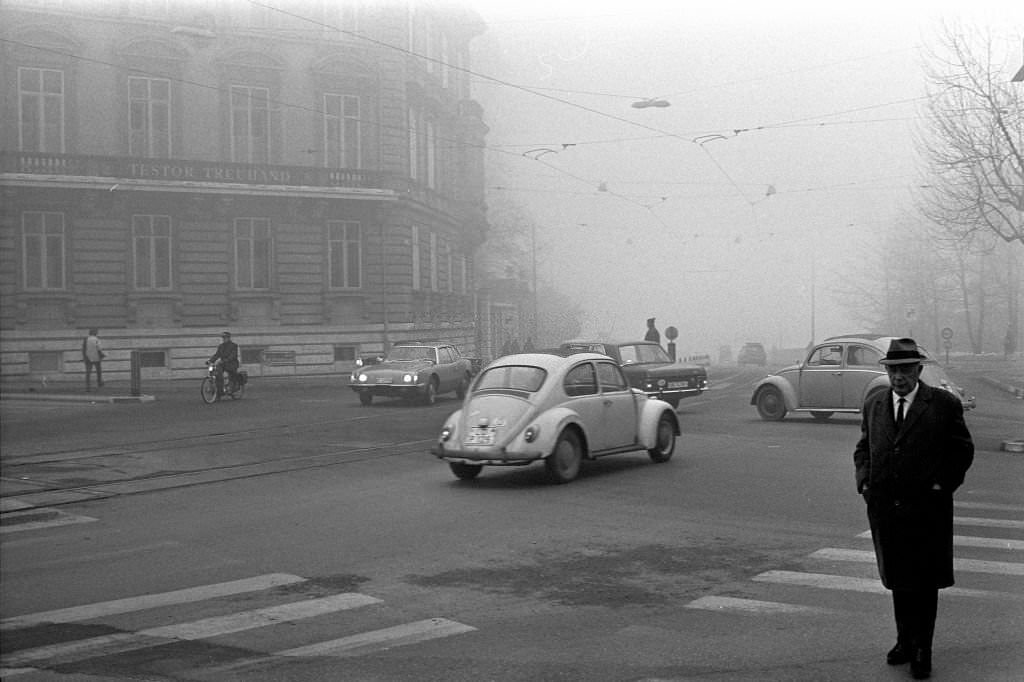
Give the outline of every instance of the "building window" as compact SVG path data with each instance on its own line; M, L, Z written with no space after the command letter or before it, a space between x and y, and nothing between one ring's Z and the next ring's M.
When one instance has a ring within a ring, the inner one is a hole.
M170 123L170 81L165 79L137 78L129 78L130 135L129 144L129 155L156 158L169 158L171 154Z
M163 368L167 367L167 350L141 350L139 353L139 359L140 367L145 368Z
M32 68L18 68L19 96L19 143L21 151L52 153L65 153L64 106L64 73L60 70Z
M270 163L270 125L269 90L265 88L233 85L230 90L232 149L232 161L244 163Z
M437 145L436 124L431 120L425 121L425 149L426 183L429 188L433 189L437 189Z
M411 230L412 264L412 290L421 290L421 266L420 259L419 226L412 226Z
M324 94L324 105L325 167L361 168L361 159L360 100L356 96L332 94Z
M330 274L330 288L357 288L361 286L361 263L362 259L361 240L361 226L359 222L351 221L329 221L328 226L328 251Z
M350 363L355 362L356 358L356 346L350 345L336 345L334 348L334 361Z
M169 216L149 215L133 215L132 220L132 233L134 249L134 281L136 290L168 290L172 288L171 271L171 221Z
M408 113L409 147L408 153L409 155L409 175L414 181L419 178L420 137L419 122L419 118L415 109L409 108Z
M438 291L438 269L437 246L437 238L436 234L432 232L429 237L429 269L430 291Z
M63 371L63 353L58 351L32 351L28 352L29 368L30 373L37 373L48 372L55 373Z
M65 235L64 214L55 212L25 212L22 217L23 229L23 261L24 285L26 289L45 290L60 290L65 288Z
M238 289L269 289L271 280L271 243L270 224L268 219L250 218L242 218L234 220L235 234L236 285Z
M352 0L321 0L321 11L325 33L332 38L343 38L358 31L359 4Z
M156 18L167 18L169 15L168 0L129 0L128 5L128 14L135 17Z

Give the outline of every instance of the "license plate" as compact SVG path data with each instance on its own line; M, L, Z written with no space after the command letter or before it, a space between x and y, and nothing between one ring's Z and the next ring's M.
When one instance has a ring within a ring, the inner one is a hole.
M487 428L474 427L464 440L464 444L469 445L493 445L495 438L495 433L493 429Z
M377 377L374 381L378 384L388 384L392 383L392 379L391 378L381 377Z
M686 388L690 387L690 381L673 381L668 383L668 388Z

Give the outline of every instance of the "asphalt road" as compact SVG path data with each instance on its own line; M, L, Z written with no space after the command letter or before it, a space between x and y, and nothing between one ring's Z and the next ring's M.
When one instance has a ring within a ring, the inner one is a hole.
M205 406L193 386L167 385L147 403L3 401L0 600L3 679L38 680L869 680L908 679L908 671L883 664L894 637L887 594L879 593L861 501L853 492L851 450L859 432L856 416L763 422L747 402L757 370L712 372L713 390L679 406L683 432L674 460L658 466L642 452L599 460L568 486L548 485L541 467L486 471L474 482L460 482L426 451L455 399L426 408L382 401L363 409L347 388L329 382L254 382L245 400ZM935 655L936 679L1017 680L1024 667L1024 524L1023 455L1001 452L1000 442L1024 432L1024 412L1014 396L980 384L978 409L967 416L979 454L957 499L958 585L942 594Z

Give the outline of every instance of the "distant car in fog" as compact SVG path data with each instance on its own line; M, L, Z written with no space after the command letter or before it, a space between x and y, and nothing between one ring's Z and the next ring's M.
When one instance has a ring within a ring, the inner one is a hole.
M865 334L831 337L811 348L802 362L782 369L760 380L755 386L750 402L764 420L781 420L790 412L808 412L817 419L827 419L834 413L859 413L866 399L875 392L888 390L890 383L885 369L879 362L885 354L890 342L895 337ZM975 398L953 383L942 367L921 347L921 351L926 357L921 376L922 381L932 387L949 391L960 400L965 409L975 408Z
M761 366L765 366L767 362L767 354L763 344L755 342L749 342L744 344L737 355L737 364L741 365L748 364Z
M677 408L682 398L699 395L709 387L707 372L704 366L674 362L663 348L656 342L640 341L622 341L618 342L576 339L562 343L558 349L563 353L586 352L596 352L610 357L620 364L631 385L642 390L650 397L662 400Z
M374 397L396 397L408 400L418 400L428 405L434 404L437 394L454 392L460 400L464 397L473 373L471 361L462 355L454 345L446 344L420 343L407 342L394 345L386 357L359 360L350 378L350 387L357 394L362 405L370 405Z

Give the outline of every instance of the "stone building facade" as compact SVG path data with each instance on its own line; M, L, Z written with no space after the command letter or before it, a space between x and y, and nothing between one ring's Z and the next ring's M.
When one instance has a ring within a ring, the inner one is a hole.
M488 304L475 293L474 258L487 233L482 151L487 126L469 91L469 43L485 26L469 11L431 4L296 0L277 10L243 0L127 0L99 3L82 0L6 0L0 7L0 360L1 380L75 380L84 372L79 349L85 329L99 328L107 353L106 376L126 376L133 350L145 377L196 377L224 329L232 331L250 375L347 373L355 357L407 339L451 341L471 355L480 355Z

